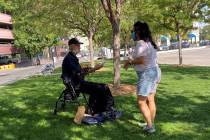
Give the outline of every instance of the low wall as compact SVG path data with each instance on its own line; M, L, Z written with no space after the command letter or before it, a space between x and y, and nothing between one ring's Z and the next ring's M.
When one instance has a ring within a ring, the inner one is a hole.
M14 64L9 64L7 65L0 65L0 71L3 70L13 69L17 66Z

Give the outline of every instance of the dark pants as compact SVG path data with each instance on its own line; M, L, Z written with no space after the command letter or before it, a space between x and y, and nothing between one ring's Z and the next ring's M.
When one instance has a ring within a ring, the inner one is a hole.
M89 94L89 103L90 107L93 111L94 114L97 113L108 111L110 111L112 110L114 105L114 101L113 97L109 88L106 84L97 83L85 81L81 83L80 88L80 92L84 93Z

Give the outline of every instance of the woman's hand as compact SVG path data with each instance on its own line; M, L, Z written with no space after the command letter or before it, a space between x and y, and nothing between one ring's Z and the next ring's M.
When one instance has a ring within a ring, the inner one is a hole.
M124 64L124 68L127 72L127 70L130 64L130 60L125 60Z

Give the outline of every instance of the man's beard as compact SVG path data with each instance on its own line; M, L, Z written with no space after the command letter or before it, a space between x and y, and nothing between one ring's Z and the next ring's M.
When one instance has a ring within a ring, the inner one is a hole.
M80 52L76 50L72 50L72 53L76 55Z

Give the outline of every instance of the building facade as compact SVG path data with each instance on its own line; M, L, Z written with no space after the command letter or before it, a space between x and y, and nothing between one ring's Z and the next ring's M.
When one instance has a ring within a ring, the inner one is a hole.
M19 52L19 50L13 46L14 38L12 31L13 26L12 23L12 19L11 15L4 13L0 13L0 53L1 57L3 55L10 55L15 54Z

